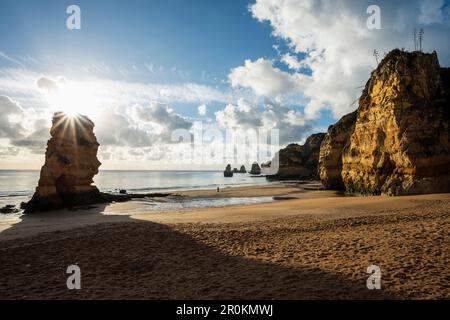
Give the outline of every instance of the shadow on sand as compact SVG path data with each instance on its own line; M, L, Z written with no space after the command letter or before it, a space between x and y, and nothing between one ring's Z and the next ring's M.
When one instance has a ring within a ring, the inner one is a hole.
M52 230L56 223L58 229L71 223L71 216L58 216L54 213L38 214L24 216L22 221L0 234L0 299L34 298L47 299L253 299L396 299L379 291L367 290L365 281L357 281L318 269L294 269L271 263L226 254L168 226L151 222L137 221L126 216L102 216L103 206L88 212L80 214L85 217L87 227L42 233L31 237L9 240L5 239L40 223ZM66 286L66 268L76 263L81 269L81 290L68 290Z

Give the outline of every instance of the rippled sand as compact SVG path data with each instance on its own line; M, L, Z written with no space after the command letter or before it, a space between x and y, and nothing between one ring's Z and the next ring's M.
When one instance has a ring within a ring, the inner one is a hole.
M450 220L450 194L391 198L381 197L360 198L352 197L339 197L327 192L304 193L289 187L276 187L285 189L276 195L285 194L298 199L263 204L183 211L156 214L118 215L133 204L120 204L61 216L61 212L29 217L15 224L3 225L0 235L0 298L73 298L224 299L309 299L315 298L360 299L435 299L450 298L449 271L450 244L449 240ZM82 274L82 289L70 291L66 288L66 267L72 264L79 264ZM382 290L368 290L366 286L367 275L366 270L369 265L378 265L381 269ZM228 193L264 196L270 190L257 188L245 193L240 189Z

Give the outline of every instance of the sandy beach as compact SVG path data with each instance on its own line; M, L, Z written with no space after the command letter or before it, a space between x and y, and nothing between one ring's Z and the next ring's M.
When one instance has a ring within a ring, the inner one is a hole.
M249 197L276 196L283 200L261 204L156 212L134 211L143 204L132 202L97 206L86 210L50 212L1 221L0 226L0 299L32 298L57 299L315 299L450 299L449 242L450 194L397 197L344 197L330 191L307 191L297 185L275 184L267 186L227 188L219 191L209 190L179 192L176 196L188 198ZM66 286L66 267L72 264L80 265L82 275L82 290L68 290ZM366 268L371 265L378 265L381 269L382 290L368 290Z

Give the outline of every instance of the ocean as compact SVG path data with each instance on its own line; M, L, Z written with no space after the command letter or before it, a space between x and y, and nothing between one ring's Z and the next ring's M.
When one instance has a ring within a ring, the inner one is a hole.
M131 193L147 193L202 189L214 189L218 187L261 185L270 184L265 178L252 177L247 174L236 174L231 178L224 178L222 171L101 171L94 177L94 183L102 192L117 192L121 189L125 189ZM39 179L39 170L0 170L0 207L10 204L18 205L22 202L29 200L33 194ZM218 206L232 204L237 204L254 203L256 199L235 199L208 201L202 202L201 199L186 203L186 207ZM262 201L265 199L258 199Z

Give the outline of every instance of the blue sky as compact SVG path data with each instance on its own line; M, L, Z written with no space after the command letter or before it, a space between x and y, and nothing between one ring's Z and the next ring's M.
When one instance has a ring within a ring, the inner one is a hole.
M148 167L158 150L170 148L169 133L178 126L191 130L199 120L211 128L276 129L280 131L280 145L304 141L309 134L324 130L343 115L356 109L361 89L376 66L373 50L377 49L382 54L396 48L412 49L412 29L425 28L424 51L437 50L442 66L450 65L450 25L448 0L375 1L263 0L218 1L206 0L132 1L94 0L79 1L51 0L1 0L0 5L0 107L3 112L0 118L0 167L35 167L41 162L52 114L59 109L85 113L96 121L96 133L102 146L99 156L106 168ZM67 30L66 25L66 8L73 3L81 8L81 30ZM378 5L381 11L381 30L368 30L366 23L368 16L366 9L371 4Z
M118 1L108 0L86 1L63 1L59 0L29 1L3 0L0 15L0 26L1 50L12 57L30 57L44 63L36 63L32 68L45 74L57 74L69 69L68 77L82 73L81 66L88 66L94 64L105 64L112 70L107 75L108 79L119 79L130 81L161 83L174 83L193 82L223 88L228 87L227 78L231 68L238 66L246 59L254 60L263 57L273 60L277 55L274 45L283 46L284 42L271 37L271 29L268 23L261 23L253 19L249 8L250 0L228 1L197 0L190 2L176 0L162 1ZM72 4L80 5L82 16L82 30L70 31L65 28L67 16L66 8ZM193 116L197 113L195 104L173 102L170 107L189 116ZM211 114L221 106L213 102L207 113ZM11 61L0 60L0 66L11 65ZM127 76L122 75L120 70L128 70ZM287 70L285 65L278 63L279 68ZM148 68L152 68L155 72L148 72Z
M101 60L108 64L141 65L148 63L170 69L174 67L189 74L191 80L203 81L203 72L207 72L211 77L225 78L231 68L242 63L243 59L255 59L262 56L273 57L276 53L272 46L275 40L270 35L271 30L268 24L262 24L253 19L248 9L249 1L215 1L199 0L190 2L182 1L76 1L82 11L82 30L69 32L64 26L67 15L64 10L74 1L18 1L2 0L0 16L0 34L3 46L10 54L43 56L50 55L57 64L84 64Z

